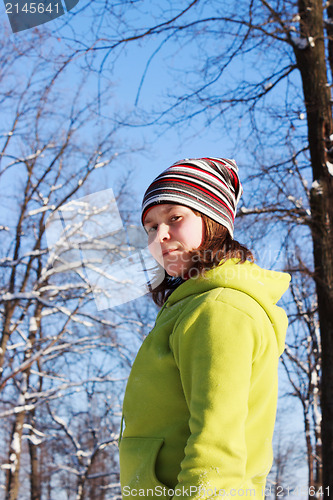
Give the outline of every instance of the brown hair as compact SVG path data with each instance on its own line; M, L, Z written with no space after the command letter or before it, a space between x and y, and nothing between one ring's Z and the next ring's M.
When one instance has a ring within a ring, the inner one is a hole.
M254 258L251 251L237 241L232 239L227 229L207 216L196 211L192 210L195 214L203 219L204 225L204 232L203 241L199 248L193 251L192 259L194 264L187 273L189 277L193 277L191 271L195 270L196 276L211 268L215 267L231 258L239 259L239 263L243 263L247 260L253 262ZM165 271L165 278L159 285L151 290L152 299L158 306L162 306L170 295L179 285L186 280L181 277L171 277ZM152 288L153 283L150 283L150 288Z

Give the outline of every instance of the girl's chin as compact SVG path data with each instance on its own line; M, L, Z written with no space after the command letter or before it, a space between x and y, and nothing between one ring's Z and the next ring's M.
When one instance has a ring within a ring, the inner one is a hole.
M184 277L187 273L188 272L187 268L183 268L177 269L171 268L171 269L166 266L165 269L169 276L176 278L177 277Z

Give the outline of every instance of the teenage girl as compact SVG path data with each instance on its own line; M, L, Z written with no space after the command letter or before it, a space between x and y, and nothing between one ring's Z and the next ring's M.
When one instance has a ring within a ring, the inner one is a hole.
M155 303L161 306L153 329L144 341L133 365L127 386L123 406L124 430L120 438L120 474L123 498L153 497L190 499L218 497L264 497L266 478L272 464L272 438L276 414L278 360L283 351L287 324L286 314L276 303L287 289L290 279L288 274L264 270L253 263L252 253L233 238L234 220L237 204L242 193L236 162L222 158L200 158L177 162L158 176L147 189L142 204L142 223L147 233L149 250L158 263L165 269L165 279L152 293Z

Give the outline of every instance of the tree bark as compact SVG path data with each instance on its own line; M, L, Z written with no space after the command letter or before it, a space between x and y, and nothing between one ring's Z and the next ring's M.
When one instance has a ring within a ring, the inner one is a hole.
M30 467L30 496L31 500L41 500L41 486L40 467L40 463L38 453L38 447L30 438L29 443ZM34 428L36 424L36 420L35 409L31 413L29 420L32 429ZM42 378L40 378L40 385L39 390L41 391L42 388L41 385ZM29 433L32 439L33 434L33 430Z
M298 4L299 10L301 36L309 42L305 49L294 47L298 67L301 74L307 117L309 149L314 183L310 193L311 216L311 228L313 243L315 276L318 299L318 308L322 348L321 401L322 415L322 439L323 485L325 498L329 498L329 492L333 492L333 333L333 229L333 177L330 173L333 167L329 165L330 155L329 151L332 147L332 119L330 90L328 84L324 40L323 6L321 0L300 0Z
M26 412L22 410L17 416L14 423L9 451L9 460L8 462L10 467L7 474L6 483L6 500L17 500L18 498L20 482L19 481L20 464L21 456L22 438L23 426L25 418ZM22 392L22 396L24 397L25 392Z
M310 421L309 423L308 404L307 407L304 411L305 433L306 445L308 461L308 486L310 487L314 485L314 472L313 467L314 461L313 452L313 448L311 440Z
M40 482L39 463L37 451L37 447L31 442L29 442L29 450L31 466L30 479L31 496L31 500L41 500Z

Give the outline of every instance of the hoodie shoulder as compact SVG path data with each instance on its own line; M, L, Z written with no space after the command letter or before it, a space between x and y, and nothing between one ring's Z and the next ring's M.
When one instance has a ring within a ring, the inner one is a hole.
M180 316L179 320L205 309L206 307L210 308L212 315L214 311L214 303L218 304L217 311L219 311L219 305L225 305L226 307L225 311L228 311L234 315L242 315L245 321L247 316L249 322L251 321L257 322L258 330L267 321L268 316L264 308L250 295L236 288L222 287L217 287L200 294L193 296L192 300L188 301ZM221 323L223 322L223 318L221 318Z
M215 300L224 302L233 307L235 311L240 310L252 318L260 323L268 320L274 330L280 354L283 352L286 332L288 322L286 313L282 308L276 305L288 288L290 280L290 274L263 269L252 262L238 263L233 258L226 262L206 272L203 277L189 280L180 286L170 297L173 303L186 297L192 297L182 315L188 313L204 302Z

